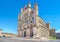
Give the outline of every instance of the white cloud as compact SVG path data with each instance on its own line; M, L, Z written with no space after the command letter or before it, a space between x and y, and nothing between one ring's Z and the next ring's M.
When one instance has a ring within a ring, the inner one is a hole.
M56 33L60 33L60 29L59 28L56 32Z

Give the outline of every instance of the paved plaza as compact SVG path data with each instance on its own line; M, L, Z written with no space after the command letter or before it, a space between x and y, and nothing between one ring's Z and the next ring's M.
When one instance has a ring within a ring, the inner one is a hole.
M60 40L46 40L34 39L30 39L18 38L0 38L0 42L60 42Z

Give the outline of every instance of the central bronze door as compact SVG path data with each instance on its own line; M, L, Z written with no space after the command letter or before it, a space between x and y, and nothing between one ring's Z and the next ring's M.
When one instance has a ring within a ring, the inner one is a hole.
M30 37L33 37L33 28L30 28Z
M31 22L30 27L30 37L33 37L33 24Z
M24 31L24 37L26 37L26 31Z

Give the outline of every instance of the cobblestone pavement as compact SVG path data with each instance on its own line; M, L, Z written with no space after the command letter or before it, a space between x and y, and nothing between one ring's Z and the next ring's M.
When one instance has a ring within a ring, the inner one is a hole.
M29 39L17 38L0 38L0 42L60 42L60 40L45 40L33 39Z

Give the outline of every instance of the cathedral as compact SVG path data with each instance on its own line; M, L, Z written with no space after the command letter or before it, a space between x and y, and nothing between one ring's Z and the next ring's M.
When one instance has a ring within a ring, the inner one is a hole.
M44 37L49 37L49 34L50 24L45 22L45 20L44 22L42 18L38 16L39 12L38 14L38 4L36 3L34 3L34 8L31 7L31 3L29 1L27 7L25 4L24 8L21 8L21 13L18 14L18 37L39 37L37 38Z

